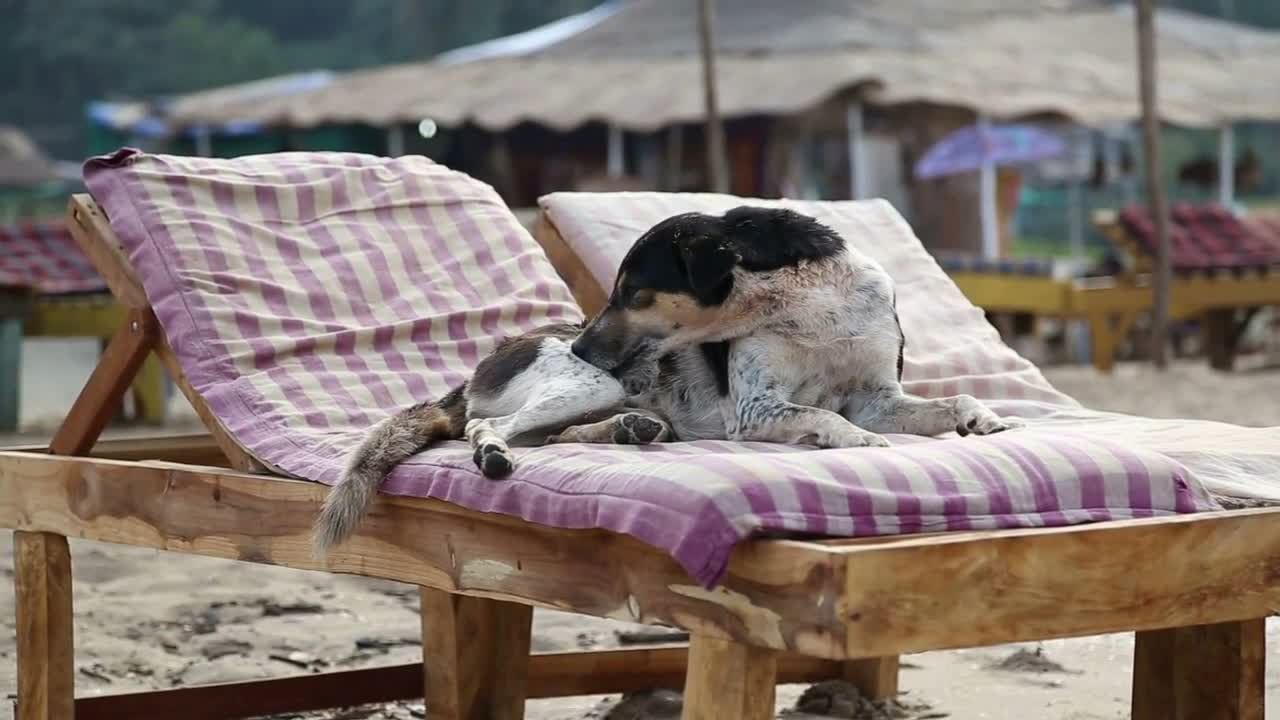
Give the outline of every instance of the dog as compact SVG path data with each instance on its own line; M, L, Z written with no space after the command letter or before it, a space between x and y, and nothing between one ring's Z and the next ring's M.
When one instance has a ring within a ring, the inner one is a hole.
M625 256L606 306L588 325L553 324L504 341L480 362L471 378L438 401L413 405L376 426L353 453L341 480L330 491L313 531L313 546L318 557L351 535L388 471L417 452L441 440L467 438L482 474L497 480L514 468L511 445L567 442L644 444L674 440L723 439L812 444L825 449L889 445L880 432L938 435L953 430L963 435L996 433L1014 426L968 395L926 400L904 394L900 384L905 340L895 311L892 281L878 264L853 250L830 228L794 211L743 206L717 217L693 212L663 220L641 236Z
M825 449L889 445L881 433L986 435L1007 430L1021 422L1002 418L968 394L928 400L906 394L901 385L905 340L897 314L894 284L881 266L849 245L837 232L813 218L790 210L742 206L718 216L692 212L663 220L639 238L624 257L605 308L596 315L570 347L574 354L606 372L658 364L657 383L630 401L666 417L679 440L714 439L812 444Z

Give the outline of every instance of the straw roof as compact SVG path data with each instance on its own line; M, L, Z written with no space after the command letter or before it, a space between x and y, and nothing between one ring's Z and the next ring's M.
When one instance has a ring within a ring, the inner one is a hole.
M1090 126L1132 120L1139 115L1133 10L1096 0L897 0L721 0L717 4L718 79L722 112L727 116L800 113L856 87L870 103L893 104L920 101L967 108L1000 119L1052 113ZM384 126L430 118L447 127L467 122L498 131L526 121L565 130L595 119L639 132L699 119L703 111L693 3L682 0L632 0L611 5L572 34L531 50L526 42L513 57L490 51L472 62L433 61L348 73L317 90L249 103L232 102L174 113L178 123L245 121L295 126L350 122ZM1160 10L1157 15L1160 109L1165 121L1186 126L1215 126L1231 120L1280 120L1280 86L1266 81L1280 61L1280 35L1171 10Z
M0 186L24 186L35 185L56 180L58 176L54 164L26 134L14 127L0 126Z

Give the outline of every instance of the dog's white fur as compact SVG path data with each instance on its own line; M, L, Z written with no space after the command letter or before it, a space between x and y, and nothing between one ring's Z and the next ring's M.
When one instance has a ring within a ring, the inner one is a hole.
M633 405L653 409L668 420L679 440L720 439L799 443L835 448L888 445L881 433L901 433L933 436L954 430L962 434L989 434L1020 425L1016 419L1003 419L968 394L929 400L905 394L898 378L899 333L892 281L881 265L848 246L836 255L769 272L734 271L734 290L725 302L713 310L704 325L680 327L662 340L655 353L678 352L696 343L729 340L729 395L720 397L701 369L702 358L684 352L673 388L663 377L654 388L630 400ZM672 390L691 389L692 401Z

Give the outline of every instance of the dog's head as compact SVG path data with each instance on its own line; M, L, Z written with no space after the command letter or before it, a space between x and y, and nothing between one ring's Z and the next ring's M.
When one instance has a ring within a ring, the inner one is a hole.
M734 295L736 277L740 271L765 272L837 252L844 245L839 236L813 219L791 211L742 206L719 216L696 213L680 214L662 221L643 234L624 257L608 302L573 344L573 352L585 360L622 378L631 366L649 362L678 345L700 342L713 335L728 320L724 309Z

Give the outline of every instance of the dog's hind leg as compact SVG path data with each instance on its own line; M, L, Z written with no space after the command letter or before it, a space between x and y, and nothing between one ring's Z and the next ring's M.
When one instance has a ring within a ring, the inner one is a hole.
M514 456L508 444L508 437L505 432L499 430L495 423L505 428L517 414L495 418L472 419L466 424L465 435L473 451L473 460L484 476L494 479L504 477L514 469Z
M557 436L550 438L547 442L558 443L576 442L580 443L621 444L633 444L637 445L668 441L674 437L670 424L656 414L642 409L630 409L599 422L577 425L567 428Z
M621 394L583 392L581 386L570 383L550 385L531 398L515 412L508 415L470 420L465 427L465 436L474 451L474 461L486 477L499 478L508 474L514 469L514 456L508 444L514 439L536 430L547 429L551 432L581 421L585 418L606 416L614 412L621 404Z
M1021 421L1014 418L1002 418L976 399L968 395L929 399L906 395L898 386L871 393L854 395L841 412L853 422L871 431L883 433L901 433L928 436L940 435L954 430L961 435L987 435L1022 426Z

